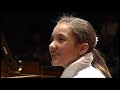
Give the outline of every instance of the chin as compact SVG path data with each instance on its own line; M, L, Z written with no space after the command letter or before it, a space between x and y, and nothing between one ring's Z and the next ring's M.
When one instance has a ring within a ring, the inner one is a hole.
M51 66L61 66L58 61L59 60L52 60L51 64L53 65Z
M50 63L53 65L51 66L59 66L59 64L54 62Z

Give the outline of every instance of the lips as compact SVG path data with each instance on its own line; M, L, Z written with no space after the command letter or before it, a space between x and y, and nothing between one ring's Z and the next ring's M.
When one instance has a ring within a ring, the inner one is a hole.
M58 56L55 54L51 54L52 57Z
M54 54L51 54L51 57L55 57L59 55L58 53Z

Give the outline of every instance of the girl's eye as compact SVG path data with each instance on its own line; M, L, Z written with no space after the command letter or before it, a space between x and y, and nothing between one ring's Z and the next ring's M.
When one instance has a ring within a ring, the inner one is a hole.
M58 40L61 44L64 40L63 38L59 38Z

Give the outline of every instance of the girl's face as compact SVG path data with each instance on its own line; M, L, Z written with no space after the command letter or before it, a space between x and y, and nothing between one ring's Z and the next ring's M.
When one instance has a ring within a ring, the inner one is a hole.
M72 34L71 30L68 25L64 23L61 23L57 25L56 26L53 31L51 37L52 41L50 45L49 46L49 50L51 55L52 61L53 62L51 62L53 66L61 66L66 67L77 59L78 59L79 55L79 49L80 51L79 47L80 46L75 44L75 40Z

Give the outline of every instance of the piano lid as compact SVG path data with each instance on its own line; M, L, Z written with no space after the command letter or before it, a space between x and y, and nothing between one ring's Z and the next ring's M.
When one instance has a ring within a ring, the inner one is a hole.
M9 61L8 60L9 64L9 67L10 71L18 71L19 66L17 61L15 57L12 53L8 45L7 41L3 32L1 32L1 50L4 57L6 57Z

